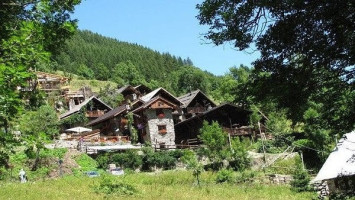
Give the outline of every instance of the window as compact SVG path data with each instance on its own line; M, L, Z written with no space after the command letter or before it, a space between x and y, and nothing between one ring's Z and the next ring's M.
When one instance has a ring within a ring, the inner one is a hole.
M164 118L165 116L163 109L156 109L156 116L159 118Z
M166 126L167 125L158 125L158 133L162 135L166 134L167 133Z

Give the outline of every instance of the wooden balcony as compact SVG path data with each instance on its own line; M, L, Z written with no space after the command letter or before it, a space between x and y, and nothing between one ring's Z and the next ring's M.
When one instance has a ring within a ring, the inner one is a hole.
M206 108L202 107L187 107L187 113L202 113L206 111Z
M254 128L245 126L246 127L234 128L223 128L223 130L227 132L232 136L252 136L256 134L257 134L257 133Z
M95 110L93 111L87 111L85 116L91 118L96 118L101 116L105 114L104 111L100 110Z

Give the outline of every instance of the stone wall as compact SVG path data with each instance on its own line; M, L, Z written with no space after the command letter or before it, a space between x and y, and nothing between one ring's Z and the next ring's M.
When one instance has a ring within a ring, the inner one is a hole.
M159 119L156 115L156 111L152 109L148 109L144 111L144 115L147 117L148 121L146 128L146 136L144 136L144 140L146 141L150 141L152 145L163 143L165 143L165 145L169 145L169 148L172 148L175 144L175 134L173 118L172 113L170 109L164 109L164 118ZM166 134L160 134L158 130L158 125L165 125L166 127Z

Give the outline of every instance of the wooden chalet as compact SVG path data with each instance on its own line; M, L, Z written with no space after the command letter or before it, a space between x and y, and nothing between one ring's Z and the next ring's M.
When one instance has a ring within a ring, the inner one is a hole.
M94 96L91 96L91 97L87 99L83 102L78 105L75 106L70 110L60 115L60 119L62 120L67 118L73 115L74 114L78 113L83 110L85 110L85 116L89 119L87 120L91 121L103 115L107 112L111 110L112 110L112 108L102 101ZM67 128L71 128L69 127L64 127Z
M54 92L59 92L61 96L66 88L66 86L68 82L68 78L55 74L37 71L33 73L37 76L36 77L27 81L27 87L22 88L18 88L22 91L32 91L36 88L43 91L47 93Z
M134 88L139 91L142 95L145 95L151 92L152 90L148 87L142 84L140 85L134 87Z
M101 135L108 136L129 136L128 123L127 117L126 114L132 109L136 108L144 103L140 100L136 100L136 101L130 104L123 104L108 112L94 120L88 123L87 126L89 126L93 128L94 129L100 129Z
M174 115L178 112L177 111L182 104L179 100L163 88L159 88L131 102L126 102L102 116L88 123L87 126L90 126L94 129L100 129L101 135L104 136L113 136L118 137L130 135L128 124L127 115L128 112L132 112L134 117L134 127L138 132L138 141L141 143L149 142L156 145L175 146L175 141L174 120L179 117ZM119 90L129 98L135 93L131 86L127 86Z
M84 87L76 91L69 91L69 90L65 92L64 96L65 102L70 111L74 106L75 106L80 104L86 100L84 99L86 99L94 95L90 87Z
M176 144L186 144L190 140L198 140L199 131L203 125L203 121L206 121L210 123L214 121L218 122L226 132L227 132L232 136L246 136L251 137L256 133L253 128L249 127L249 116L251 112L243 109L234 105L226 103L210 109L208 110L176 124L175 125L175 132L176 138L175 140Z
M142 96L141 92L134 87L130 85L127 85L122 87L117 90L117 93L122 94L125 100L121 103L126 103L133 102L140 98Z
M202 91L198 90L196 90L179 97L177 98L184 104L181 106L183 113L181 117L181 121L183 121L190 118L194 116L205 112L217 106L216 105L216 104L205 95Z

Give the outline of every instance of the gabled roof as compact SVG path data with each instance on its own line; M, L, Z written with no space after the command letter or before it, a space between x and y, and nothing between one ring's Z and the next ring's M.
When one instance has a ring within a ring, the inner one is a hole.
M148 93L152 91L150 88L142 84L139 85L134 87L134 88L143 94L145 90L147 93Z
M151 99L151 100L145 103L139 107L132 111L133 112L137 112L143 109L145 109L152 104L159 100L163 101L172 107L175 108L177 107L177 105L171 102L160 96L158 96Z
M316 182L317 181L333 179L337 177L355 175L355 130L351 132L343 135L344 136L340 139L335 148L329 156L324 164L318 173L316 177L312 182Z
M236 115L237 112L241 112L246 114L251 112L235 105L229 103L225 103L218 106L204 112L198 115L196 115L188 119L183 121L176 124L175 125L175 126L179 126L187 123L194 120L203 120L210 117L214 118L218 118L220 114L221 115L224 115L231 118L236 118L240 117Z
M102 104L106 107L107 107L108 110L112 110L112 108L102 101L94 96L91 96L91 97L87 99L80 104L75 106L70 110L65 113L64 113L60 115L60 119L63 119L70 116L71 115L81 110L82 108L83 107L88 104L88 103L94 99L101 103Z
M205 95L202 91L198 90L194 90L196 91L193 91L182 96L178 97L178 101L179 100L184 104L180 107L184 108L188 107L191 102L199 95L201 95L213 105L210 106L216 106L216 104Z
M126 104L124 104L108 112L94 120L88 123L87 126L92 126L99 123L107 120L117 116L118 115L122 113L127 110L127 108Z
M153 98L157 96L161 96L173 103L178 105L182 105L182 102L179 100L173 95L163 88L160 87L140 98L145 102L146 102L150 101Z
M135 93L140 93L136 88L130 85L126 85L122 87L117 90L117 92L121 94L122 93L129 90L134 92Z

